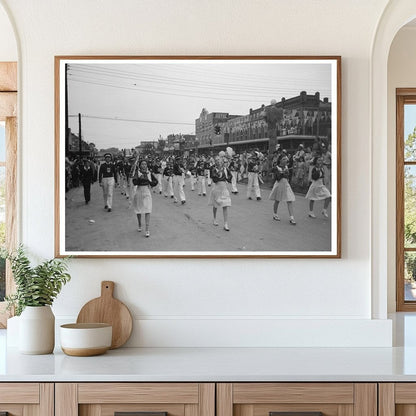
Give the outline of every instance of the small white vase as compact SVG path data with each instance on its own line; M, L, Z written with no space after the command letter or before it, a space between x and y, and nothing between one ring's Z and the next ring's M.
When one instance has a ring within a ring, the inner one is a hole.
M48 354L53 352L55 339L55 318L50 306L26 306L21 315L19 321L19 351L24 354Z

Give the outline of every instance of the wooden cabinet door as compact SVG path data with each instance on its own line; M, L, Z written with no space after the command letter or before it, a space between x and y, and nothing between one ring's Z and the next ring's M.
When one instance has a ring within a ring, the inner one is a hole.
M189 416L215 416L215 383L127 383L56 383L55 388L55 416L112 416L123 413L133 416Z
M416 416L416 383L379 383L379 416Z
M217 416L377 416L377 383L219 383L217 387Z
M0 383L0 415L17 416L54 416L54 387L53 383Z

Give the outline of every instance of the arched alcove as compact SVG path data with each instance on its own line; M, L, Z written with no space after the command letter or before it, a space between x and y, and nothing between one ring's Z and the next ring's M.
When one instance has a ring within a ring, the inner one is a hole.
M389 3L380 19L374 39L371 60L371 128L372 150L371 166L372 176L372 237L371 241L372 267L372 317L378 319L386 319L388 311L392 312L390 302L389 309L387 300L394 290L394 285L390 284L395 278L394 266L395 262L395 247L394 243L395 235L394 221L395 215L395 184L394 165L390 167L392 161L391 142L395 140L395 134L391 135L391 128L392 118L394 124L395 108L389 101L390 92L388 82L388 63L390 48L395 37L399 30L416 17L416 3L412 0L397 0Z
M403 295L408 299L412 298L413 290L406 290L398 286L395 276L397 272L399 265L394 254L396 252L398 241L396 229L395 204L397 189L395 178L395 168L400 156L396 154L396 142L395 140L397 128L397 104L396 89L412 89L416 87L416 56L413 52L416 39L416 30L415 19L404 26L398 31L391 44L388 60L388 89L387 93L388 117L387 135L388 139L387 147L388 195L388 248L389 257L388 266L388 312L396 311L396 298L401 300ZM404 305L399 306L402 301L398 300L397 310L403 310ZM412 106L407 105L407 112Z
M0 40L1 38L0 47L0 61L18 61L18 50L17 43L12 23L4 5L2 0L0 0Z
M0 2L0 52L0 141L1 145L0 158L0 166L2 177L1 186L5 196L2 202L1 220L3 231L1 241L1 246L11 250L17 245L17 225L18 221L17 206L17 86L17 74L18 48L14 28L4 4ZM0 327L6 327L7 313L4 312L4 296L14 291L14 284L10 268L2 262L0 281L0 304L3 310L0 314Z

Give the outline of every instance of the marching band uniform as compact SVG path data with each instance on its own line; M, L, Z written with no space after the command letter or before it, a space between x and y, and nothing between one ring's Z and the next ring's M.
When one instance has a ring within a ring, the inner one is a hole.
M211 187L212 181L210 174L211 164L209 160L206 160L204 163L204 170L206 178L207 185Z
M191 175L190 179L191 187L191 191L194 191L195 189L195 185L197 181L196 168L196 162L192 164L190 170Z
M175 161L173 167L173 185L174 203L178 202L178 195L181 202L181 203L185 205L186 199L185 193L183 188L185 183L184 182L184 174L185 170L183 164L178 161Z
M331 197L331 193L324 184L324 172L323 168L318 166L313 166L311 176L312 182L304 199L309 199L310 205L309 217L316 218L316 217L313 211L314 202L320 200L324 200L324 207L322 211L322 215L327 218L328 218L327 208Z
M312 182L305 197L306 199L315 200L322 200L331 197L331 195L329 191L324 184L324 170L321 168L313 167L312 172Z
M230 162L229 169L231 173L231 191L233 194L237 194L238 193L237 184L237 179L238 171L237 173L238 168L237 164L235 160L233 160Z
M165 197L169 197L173 198L174 197L173 188L173 170L170 164L168 164L163 171L162 178L162 187L163 187L162 191Z
M295 200L295 196L290 185L289 181L290 171L287 165L288 159L285 155L282 159L280 166L277 166L273 169L275 173L275 182L272 190L269 196L269 200L274 200L273 212L274 210L273 219L277 221L281 221L277 213L279 204L281 202L286 202L290 216L289 221L291 225L296 225L293 212L293 203Z
M133 184L137 187L134 195L133 202L134 210L136 214L144 214L152 212L152 196L150 191L150 187L155 187L158 183L156 178L154 174L149 171L147 173L143 173L138 170L133 178Z
M230 194L227 187L227 182L231 182L231 172L227 168L219 169L215 166L211 170L211 177L214 183L214 186L210 194L209 201L209 205L217 207L226 207L231 206L231 201Z
M85 204L88 204L91 198L91 185L94 181L94 177L95 169L93 163L87 160L86 160L81 164L80 169L80 173L81 181L83 185L84 191Z
M225 167L220 165L221 162L217 162L219 163L212 167L210 176L214 183L213 189L211 191L208 205L213 206L213 216L214 218L213 225L218 227L218 223L216 219L217 208L223 208L224 224L224 230L229 231L228 222L228 209L231 205L231 201L230 194L227 187L227 182L231 182L231 172Z
M139 169L134 174L132 182L136 189L133 200L134 210L135 211L138 223L138 231L141 232L141 223L142 213L145 217L145 223L146 229L145 236L150 237L149 227L150 223L150 215L152 211L152 195L149 187L155 187L157 184L157 180L148 168L146 161L141 161L139 164Z
M201 160L197 165L196 167L196 171L198 183L197 182L198 190L198 195L201 196L201 195L206 196L206 178L205 173L204 164Z
M116 168L113 162L111 162L112 154L108 153L104 155L105 159L105 162L101 164L99 171L99 182L103 189L103 195L105 207L103 208L111 212L112 208L113 194L114 187L117 182L117 175Z
M125 194L127 199L129 199L130 198L129 191L131 187L130 186L131 172L133 165L134 164L129 161L125 161L123 165L123 168L125 180Z
M159 194L162 194L162 170L160 162L157 160L156 160L153 166L153 173L158 182L159 187L158 185Z
M125 174L124 169L124 160L120 159L115 162L115 163L118 180L118 184L120 187L121 193L122 195L126 195L126 190L127 186Z
M331 154L329 150L328 150L322 154L323 160L324 180L324 184L330 192L332 186L331 169Z
M283 168L277 165L275 169L276 173L276 180L272 190L269 197L269 200L274 200L282 202L291 202L295 201L295 196L290 185L288 180L289 176L289 170L287 166Z
M251 200L251 194L253 190L254 192L257 200L261 200L261 194L260 190L258 173L259 169L258 162L252 158L249 160L247 169L248 171L247 197L247 198Z

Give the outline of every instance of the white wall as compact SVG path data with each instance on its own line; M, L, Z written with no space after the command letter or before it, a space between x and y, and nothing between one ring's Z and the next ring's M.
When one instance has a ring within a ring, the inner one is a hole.
M0 6L0 61L18 61L18 56L16 40L13 30L12 24L7 14L5 9Z
M388 192L388 203L389 223L388 233L390 237L388 240L389 260L388 266L389 286L388 308L391 312L395 311L396 306L395 301L396 290L395 285L395 271L396 267L395 254L396 247L395 242L395 234L396 230L395 223L395 208L396 186L395 176L396 158L396 121L395 117L396 101L395 88L416 87L416 56L414 48L416 40L416 26L403 28L398 32L393 41L390 50L388 65L388 112L389 116L388 121L388 160L387 164L388 176L388 182L386 188Z
M233 55L342 55L342 260L313 259L229 260L74 259L71 266L72 280L55 303L54 311L61 320L72 320L86 301L99 295L100 280L114 280L117 285L116 295L126 303L138 322L131 345L391 345L390 323L386 320L387 304L385 295L377 298L377 320L372 320L371 197L372 188L370 124L370 58L374 34L387 0L301 0L294 2L279 0L213 0L206 2L187 0L142 1L80 0L0 0L10 11L21 41L21 71L20 146L22 185L20 191L22 209L21 240L37 255L50 258L54 252L54 84L53 55L183 55L192 54ZM0 25L0 36L7 29Z

